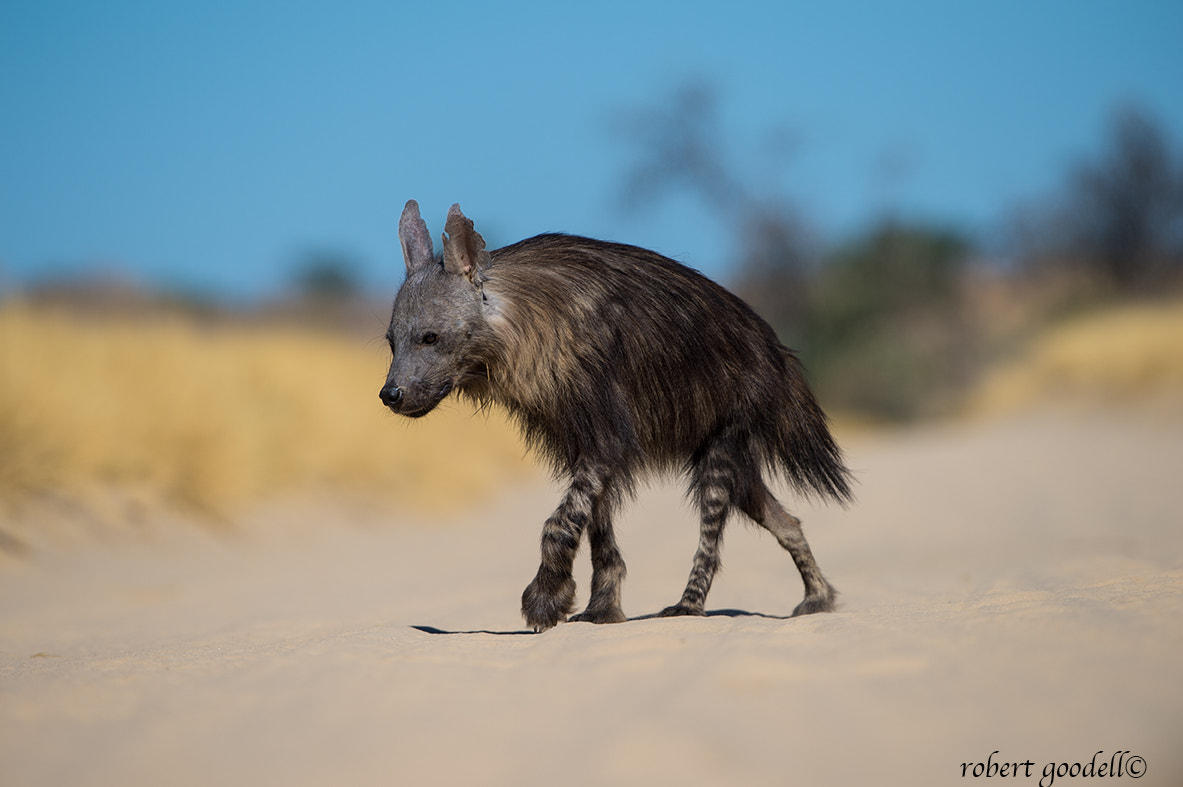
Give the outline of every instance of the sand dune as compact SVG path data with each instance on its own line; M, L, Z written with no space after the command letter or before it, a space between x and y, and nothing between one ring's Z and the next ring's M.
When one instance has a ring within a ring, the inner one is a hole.
M1142 784L1179 784L1183 778L1183 688L1178 663L1183 647L1183 422L1128 415L1042 414L864 438L848 446L860 498L850 510L796 505L822 567L844 595L838 613L785 620L802 592L791 563L769 536L733 523L705 619L632 620L616 627L569 623L537 637L523 632L517 598L536 567L537 530L558 497L544 482L517 488L479 509L446 521L370 519L330 505L269 511L232 535L173 525L82 547L42 547L0 566L0 783L7 785L782 784L947 784L1002 781L973 775L975 763L1031 763L1009 782L1087 784L1097 780L1054 775L1055 763L1121 762L1147 768ZM659 485L628 508L618 529L629 568L624 609L637 618L676 600L688 570L697 532L677 489ZM586 593L586 556L581 557L580 589Z

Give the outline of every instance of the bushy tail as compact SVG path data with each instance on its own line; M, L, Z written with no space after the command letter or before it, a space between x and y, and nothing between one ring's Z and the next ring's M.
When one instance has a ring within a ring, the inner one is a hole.
M785 348L784 352L792 397L783 410L776 449L783 473L796 490L804 495L830 498L845 505L853 500L851 471L845 466L841 451L830 431L827 418L808 385L800 362L792 352Z

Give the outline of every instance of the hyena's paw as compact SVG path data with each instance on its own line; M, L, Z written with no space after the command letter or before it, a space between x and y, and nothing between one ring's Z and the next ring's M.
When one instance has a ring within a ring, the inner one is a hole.
M522 613L528 625L536 632L542 632L565 620L574 606L575 584L573 577L551 574L540 569L539 573L523 592L522 601Z
M625 622L626 618L622 610L618 607L607 608L594 610L590 608L569 618L569 622L587 622L597 624L605 624Z
M679 604L668 607L659 612L657 616L662 617L695 616L700 616L704 615L704 609L700 607L692 607L679 603Z
M832 612L836 608L837 592L827 581L824 590L805 597L803 601L799 603L792 613L792 617L823 612Z

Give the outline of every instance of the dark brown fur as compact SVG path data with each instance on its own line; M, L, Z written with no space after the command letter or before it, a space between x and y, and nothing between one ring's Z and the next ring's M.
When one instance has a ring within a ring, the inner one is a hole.
M593 569L591 596L586 610L570 620L621 622L620 585L626 571L612 530L612 514L646 471L685 472L701 516L700 542L682 599L662 615L701 614L718 563L720 537L730 510L737 509L771 532L794 559L805 585L805 597L793 614L832 610L835 592L819 571L797 520L782 508L765 485L764 472L780 474L798 491L844 502L850 499L849 474L796 357L743 301L693 270L653 252L636 247L559 234L540 235L491 252L457 205L449 211L442 257L436 257L416 203L410 201L399 224L408 277L396 297L388 336L394 358L380 397L391 410L415 417L425 415L453 389L477 401L503 405L522 427L525 437L571 484L544 527L540 570L523 594L522 611L528 623L539 632L568 618L574 603L572 566L583 532L588 533Z

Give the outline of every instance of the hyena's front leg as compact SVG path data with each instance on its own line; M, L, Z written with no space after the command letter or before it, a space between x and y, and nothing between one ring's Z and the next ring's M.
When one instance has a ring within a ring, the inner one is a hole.
M593 511L593 516L588 528L592 566L591 591L587 608L569 620L601 624L622 622L626 620L621 605L621 586L626 574L626 567L616 542L612 525L612 515L616 497L611 484L606 484Z
M574 605L575 587L572 569L582 533L590 521L603 488L603 475L582 468L573 474L572 482L561 503L544 525L541 540L541 563L536 576L524 591L522 599L522 613L528 624L538 633L565 620Z

